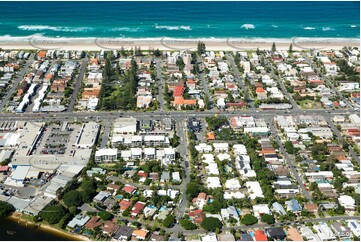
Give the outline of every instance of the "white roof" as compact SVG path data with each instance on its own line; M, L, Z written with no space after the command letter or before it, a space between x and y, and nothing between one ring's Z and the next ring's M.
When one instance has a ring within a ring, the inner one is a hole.
M175 149L170 147L166 148L164 148L164 152L166 155L175 154Z
M229 189L235 190L236 189L240 189L241 187L241 186L238 179L236 178L232 178L234 179L227 180L225 184L226 188Z
M345 195L341 195L338 199L339 201L342 206L351 207L355 206L355 201L351 196Z
M221 187L220 179L217 177L207 177L207 184L208 188L216 188Z
M132 155L141 155L142 153L142 149L140 148L131 148L131 151Z
M106 149L101 149L97 151L96 150L95 156L99 156L110 155L117 155L117 149L113 149L110 148Z
M247 151L246 147L242 144L235 144L234 146L233 144L234 153L239 155L246 154L247 154Z
M155 148L144 148L144 154L147 155L155 155L155 151L156 153Z
M255 204L257 205L253 205L253 210L255 213L264 214L271 214L270 208L269 208L268 204Z
M229 191L225 191L224 194L224 199L228 200L233 198L240 199L245 197L246 196L242 193L238 191L234 192Z
M32 166L17 166L15 170L15 171L12 172L11 177L12 179L17 180L24 180L28 172L31 167Z
M221 153L217 155L217 158L221 161L225 160L229 160L230 159L230 155L225 153Z
M258 181L247 181L246 184L247 189L248 187L249 195L252 200L258 197L264 197L263 194L263 192Z
M131 150L122 150L121 153L121 157L125 158L130 157L131 157L131 152L132 154Z
M213 143L213 147L216 149L228 149L228 143Z

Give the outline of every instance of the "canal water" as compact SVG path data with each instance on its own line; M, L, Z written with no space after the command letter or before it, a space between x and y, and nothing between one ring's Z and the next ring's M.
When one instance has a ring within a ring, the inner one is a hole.
M28 224L27 226L23 223L19 223L15 220L8 218L0 218L0 241L69 241L76 240L76 238L71 236L72 235L67 235L60 233L53 232L40 227L37 227L33 224Z

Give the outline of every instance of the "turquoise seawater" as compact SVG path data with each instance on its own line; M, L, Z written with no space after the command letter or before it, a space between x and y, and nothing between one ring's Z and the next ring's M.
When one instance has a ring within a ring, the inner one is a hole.
M0 36L22 37L38 34L48 37L107 37L148 38L168 37L179 38L283 38L302 37L353 38L360 38L360 3L343 1L337 2L328 2L0 2L1 15L0 20Z

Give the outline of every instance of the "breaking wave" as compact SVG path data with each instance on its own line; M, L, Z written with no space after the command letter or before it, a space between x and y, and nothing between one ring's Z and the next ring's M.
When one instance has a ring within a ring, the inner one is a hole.
M255 29L255 26L252 24L244 24L240 27L246 29L248 30L249 29Z
M57 26L39 25L22 25L17 27L19 28L17 29L28 31L36 31L47 30L59 32L84 32L93 30L95 28L87 27L67 27Z
M161 29L172 30L170 31L175 30L185 30L189 31L192 30L190 26L165 26L156 25L155 28L157 29Z

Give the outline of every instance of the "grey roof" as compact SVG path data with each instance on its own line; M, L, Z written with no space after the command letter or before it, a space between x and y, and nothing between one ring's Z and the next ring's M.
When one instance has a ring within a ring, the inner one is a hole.
M286 212L281 204L277 202L274 202L272 205L275 212L279 213L281 215L285 215L286 213Z
M126 226L127 225L124 225L120 227L116 232L114 236L115 239L120 239L121 236L129 238L132 234L134 230L134 228Z

